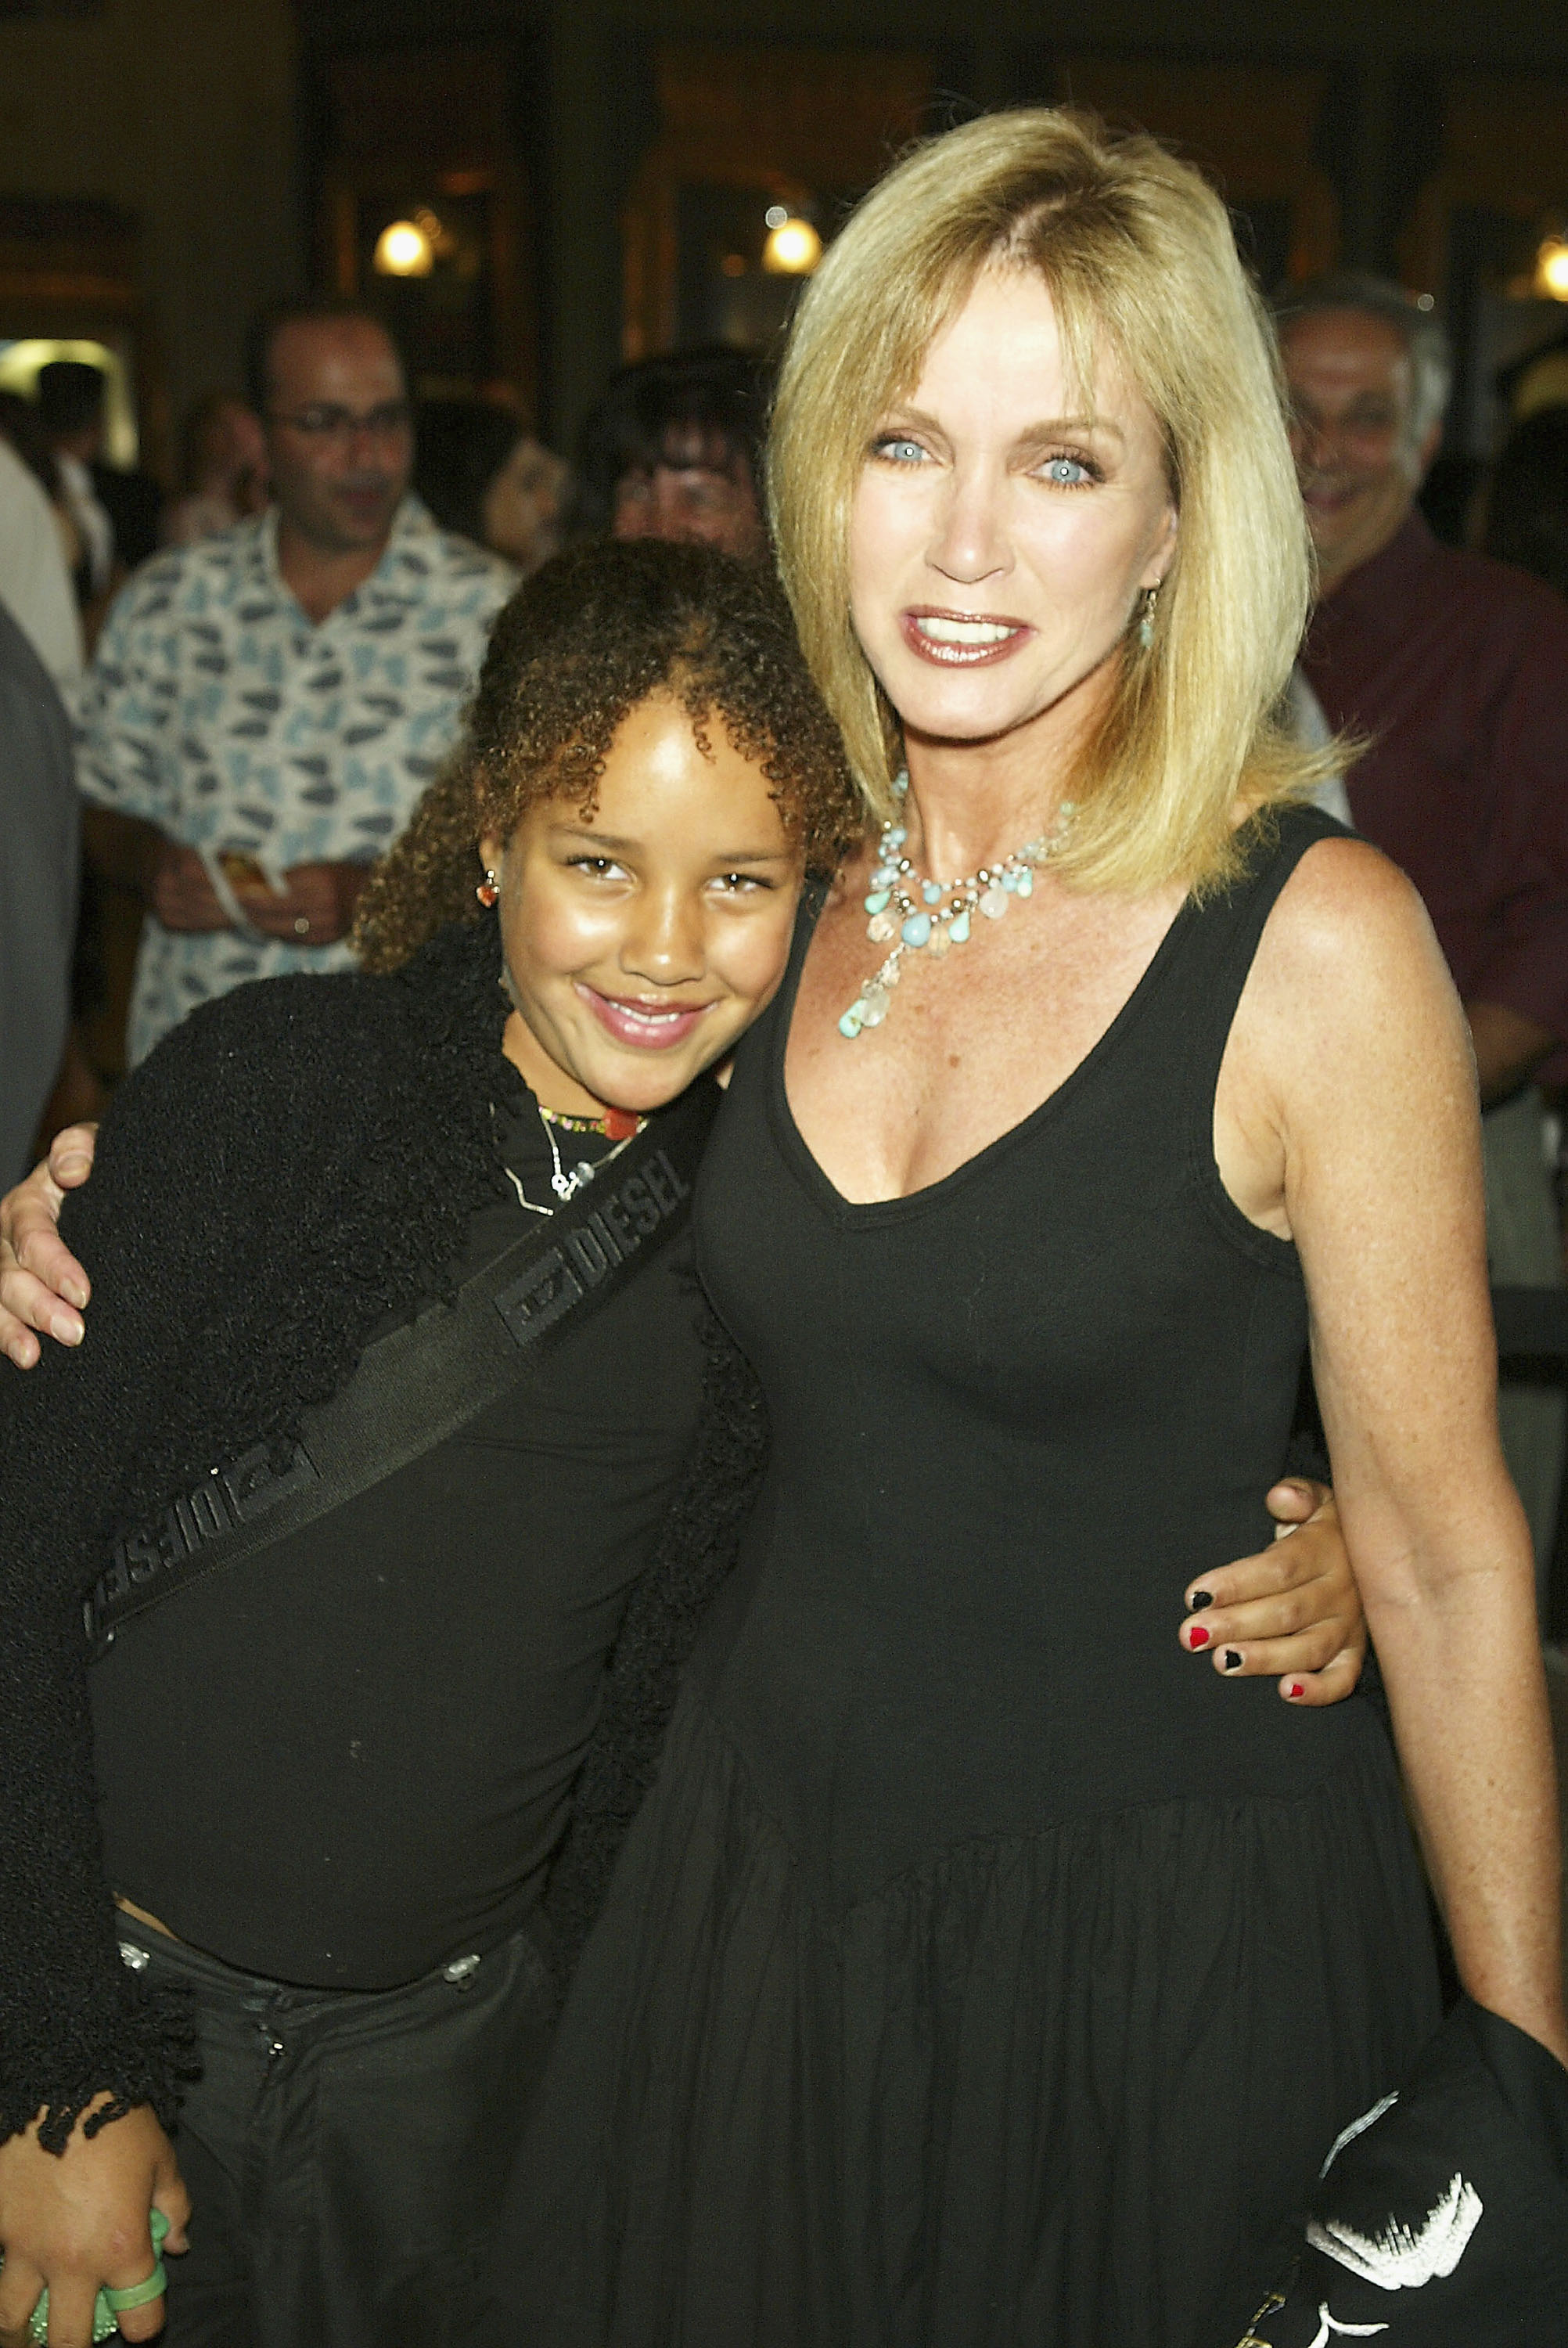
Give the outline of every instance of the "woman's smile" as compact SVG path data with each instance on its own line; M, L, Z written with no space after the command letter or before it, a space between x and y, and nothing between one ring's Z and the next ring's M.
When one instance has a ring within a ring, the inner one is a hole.
M910 608L902 614L905 641L918 656L943 665L979 665L1008 659L1034 632L1025 622L986 614L970 614L944 610Z

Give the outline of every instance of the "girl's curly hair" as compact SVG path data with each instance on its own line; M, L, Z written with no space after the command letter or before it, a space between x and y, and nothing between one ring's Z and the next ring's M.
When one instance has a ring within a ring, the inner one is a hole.
M761 766L790 837L800 844L808 870L831 871L866 822L838 733L804 664L784 596L769 572L702 545L602 540L573 547L544 566L520 587L497 617L462 741L362 894L352 941L363 968L380 974L400 968L445 923L479 918L474 886L483 878L478 839L510 836L531 807L565 798L590 814L611 741L628 714L655 690L671 693L686 709L701 744L705 723L716 716L737 750Z

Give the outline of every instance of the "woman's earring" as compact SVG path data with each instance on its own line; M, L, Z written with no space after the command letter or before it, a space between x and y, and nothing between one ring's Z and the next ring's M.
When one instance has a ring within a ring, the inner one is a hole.
M493 908L497 901L499 891L499 873L494 870L487 868L484 880L476 886L475 894L481 906L487 909Z
M1152 647L1154 637L1154 620L1160 588L1157 583L1143 591L1143 611L1137 632L1140 645L1146 650Z

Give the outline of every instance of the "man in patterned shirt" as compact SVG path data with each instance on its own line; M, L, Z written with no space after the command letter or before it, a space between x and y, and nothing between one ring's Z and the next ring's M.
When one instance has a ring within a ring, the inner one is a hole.
M251 395L265 420L275 508L220 537L160 555L139 572L114 605L79 700L78 779L87 801L87 851L100 872L136 890L147 908L131 1007L128 1050L133 1064L196 1004L254 976L346 966L345 936L368 866L397 832L445 757L478 668L491 619L515 582L504 561L440 530L407 489L414 447L406 388L395 347L374 317L342 302L296 301L266 314L254 336Z

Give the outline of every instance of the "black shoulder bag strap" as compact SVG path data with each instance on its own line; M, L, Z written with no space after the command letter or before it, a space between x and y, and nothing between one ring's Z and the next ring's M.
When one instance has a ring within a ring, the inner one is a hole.
M307 1435L280 1468L264 1443L210 1472L191 1490L175 1498L153 1522L121 1540L82 1609L93 1659L105 1653L121 1626L217 1568L235 1565L323 1518L445 1440L507 1392L556 1338L614 1294L685 1225L700 1158L722 1096L712 1079L702 1079L672 1108L656 1117L601 1175L461 1287L453 1305L433 1304L367 1345L354 1375L331 1401L311 1414Z

